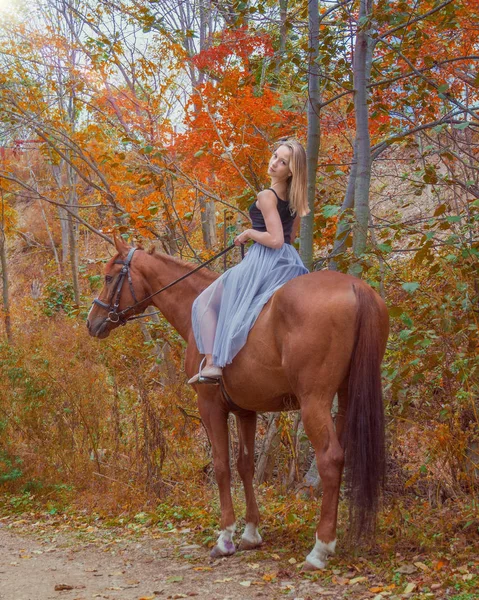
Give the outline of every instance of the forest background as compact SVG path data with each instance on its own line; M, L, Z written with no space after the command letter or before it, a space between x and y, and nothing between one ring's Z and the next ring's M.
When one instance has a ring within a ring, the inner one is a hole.
M247 225L246 209L267 182L266 167L273 144L284 136L296 136L308 148L308 192L312 215L303 219L297 245L308 268L345 270L366 279L387 301L391 318L391 333L383 368L390 459L380 535L415 545L426 543L421 532L434 530L433 544L468 544L478 536L477 495L479 470L478 384L479 56L478 0L434 1L373 0L326 2L299 0L160 0L41 0L8 7L3 0L0 23L0 117L1 263L3 299L0 351L0 481L8 510L27 510L38 502L52 512L74 506L101 517L139 518L148 513L166 527L195 517L208 532L218 516L209 445L182 367L184 342L161 316L120 329L102 342L89 338L84 322L92 299L102 286L104 264L113 255L112 234L196 263L214 255ZM306 521L311 528L316 506L293 491L321 493L298 415L262 415L257 446L258 481L263 504L277 507L265 525L294 540ZM218 272L240 259L229 255L214 265Z

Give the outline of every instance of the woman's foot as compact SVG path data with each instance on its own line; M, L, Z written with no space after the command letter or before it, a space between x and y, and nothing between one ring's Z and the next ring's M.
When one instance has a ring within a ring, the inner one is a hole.
M200 365L200 371L188 381L189 384L200 383L210 383L219 381L222 376L222 369L214 365L207 365L202 369Z

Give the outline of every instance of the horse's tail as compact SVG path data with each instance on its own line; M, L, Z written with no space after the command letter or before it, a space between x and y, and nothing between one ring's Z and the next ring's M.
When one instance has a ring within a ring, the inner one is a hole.
M374 533L379 504L385 477L385 428L380 367L384 350L385 320L373 291L362 285L352 285L357 301L357 309L354 345L351 360L348 390L348 403L344 438L346 479L350 502L350 538L357 540L365 535Z

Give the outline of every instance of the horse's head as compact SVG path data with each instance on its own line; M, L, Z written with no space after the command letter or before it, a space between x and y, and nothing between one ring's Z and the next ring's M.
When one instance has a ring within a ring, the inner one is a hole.
M140 301L150 294L146 283L141 276L137 267L141 252L136 255L135 248L128 246L125 242L114 237L117 254L106 264L104 285L98 297L94 300L87 319L87 327L90 335L102 339L106 338L112 330L120 325L125 324L128 317L141 312L147 306Z

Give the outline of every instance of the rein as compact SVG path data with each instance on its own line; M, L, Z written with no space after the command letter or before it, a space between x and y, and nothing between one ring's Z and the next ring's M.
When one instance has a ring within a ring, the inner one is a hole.
M235 248L235 244L232 244L208 260L202 263L194 269L153 293L143 299L138 301L135 295L130 272L130 267L133 255L138 248L131 248L125 260L117 260L112 264L119 264L123 265L120 272L116 290L112 296L115 300L113 305L111 300L109 305L97 298L93 300L93 304L96 304L108 312L107 321L124 325L129 321L149 317L162 311L156 311L151 313L133 316L125 318L124 315L162 292L172 287L201 269L205 267L218 258ZM135 303L118 312L121 293L125 279L127 278L132 296ZM241 248L242 259L244 257L244 246L242 243Z

